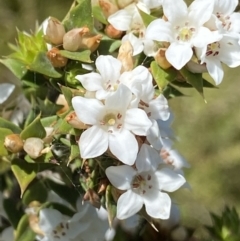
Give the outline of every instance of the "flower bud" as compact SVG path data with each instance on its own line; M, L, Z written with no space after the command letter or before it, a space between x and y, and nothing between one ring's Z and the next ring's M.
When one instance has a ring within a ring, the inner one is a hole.
M63 43L63 37L66 32L65 33L65 29L61 22L57 19L52 17L50 17L48 21L48 24L46 30L46 36L45 34L46 41L51 43L55 45L58 45Z
M58 68L63 67L67 64L68 59L67 58L62 56L60 53L59 49L55 47L53 48L47 52L47 56L53 66L54 67Z
M68 115L67 115L65 119L68 123L69 124L74 128L79 129L87 129L88 127L89 126L79 120L75 112L72 112Z
M107 25L104 31L108 37L115 39L120 39L123 33L123 31L115 29L111 24L109 25Z
M168 61L166 58L165 54L166 50L166 48L160 48L157 53L154 57L159 66L163 68L163 69L167 69L171 67L172 66Z
M23 142L19 135L17 134L10 134L5 137L4 144L5 148L9 151L13 153L16 153L22 150L23 148Z
M64 49L69 51L73 51L73 52L78 50L82 40L82 37L88 33L89 33L89 29L86 27L82 27L84 28L79 28L73 29L66 33L63 38L63 47Z
M102 12L107 19L110 15L111 15L118 11L119 10L116 4L113 4L111 1L107 0L99 0L99 6L101 7L102 11Z
M102 38L102 35L98 34L99 35L87 35L83 37L81 42L79 46L79 49L88 49L92 52L94 52L98 47Z
M120 47L119 49L119 53L117 59L121 61L122 63L122 67L121 72L129 71L133 69L133 56L132 58L133 52L133 48L130 42L128 41L124 41Z
M32 158L35 159L42 155L41 151L45 148L44 147L43 140L39 138L32 137L27 139L26 139L24 143L23 148L28 155Z

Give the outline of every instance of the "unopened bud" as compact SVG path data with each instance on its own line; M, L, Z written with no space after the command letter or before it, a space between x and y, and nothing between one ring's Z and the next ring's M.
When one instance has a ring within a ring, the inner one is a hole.
M68 59L67 58L62 56L60 53L59 49L54 47L55 48L53 48L47 52L47 56L53 66L54 67L58 68L63 67L67 64Z
M48 21L48 23L46 31L46 36L45 34L46 41L55 45L59 45L63 43L63 37L66 32L65 33L65 29L63 25L58 19L51 17L50 17Z
M130 42L128 41L124 41L120 47L119 49L119 53L117 59L121 61L122 63L122 67L121 72L129 71L133 69L133 64L134 66L133 60L133 56L132 58L133 52L133 48Z
M102 11L102 12L107 19L110 15L111 15L118 11L119 10L116 4L113 4L111 1L107 0L99 0L99 6L101 7Z
M83 37L81 42L79 46L79 49L88 49L92 52L94 52L98 47L102 38L102 35L98 34L99 35L88 35Z
M54 130L54 128L52 127L46 127L44 128L46 132L46 135L44 139L43 140L44 143L51 143L53 138Z
M17 134L10 134L5 137L4 144L5 148L9 151L13 153L16 153L22 150L23 148L23 142L19 135Z
M87 129L88 127L89 126L79 120L75 112L72 112L68 115L67 115L65 119L68 123L69 124L74 128L79 129Z
M123 33L123 31L115 29L111 24L109 25L107 25L104 31L105 31L106 35L111 38L116 39L120 39Z
M25 151L31 158L35 159L40 156L41 156L42 153L41 152L44 148L43 140L39 138L38 138L33 137L29 138L25 140L23 148Z
M166 50L166 48L160 48L157 53L154 57L156 61L161 68L166 69L170 68L172 66L168 61L166 58L165 54Z
M83 202L85 201L89 201L93 206L99 209L101 206L100 198L99 197L97 193L92 189L88 189L83 198Z
M89 29L86 27L82 27L84 28L79 28L73 29L66 33L63 38L63 47L64 49L69 51L73 51L73 52L78 50L82 40L82 37L88 33L89 33Z

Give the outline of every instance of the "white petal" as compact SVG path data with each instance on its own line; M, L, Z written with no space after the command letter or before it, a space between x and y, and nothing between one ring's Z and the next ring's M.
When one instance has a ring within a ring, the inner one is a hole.
M144 202L146 209L146 211L148 215L154 218L161 219L168 219L170 215L171 204L171 200L168 194L158 191L154 197L154 198L145 196L147 197L144 198Z
M165 21L161 19L157 19L157 20L152 21L148 26L146 30L145 37L147 39L155 40L157 41L161 41L172 42L173 38L173 36L172 27L170 23Z
M142 40L141 40L134 35L135 34L130 33L128 34L126 34L122 39L123 42L128 40L131 44L133 48L133 56L134 56L142 52L144 47L143 44Z
M41 209L39 213L39 223L38 223L41 230L45 233L49 233L62 221L63 217L61 213L57 210L48 208L43 208L45 209Z
M188 44L181 44L173 42L169 47L166 52L166 57L169 62L170 63L177 69L179 70L180 69L190 60L193 54L193 52L191 46Z
M182 0L164 0L163 3L163 8L164 14L170 22L172 22L176 23L180 20L182 20L186 15L187 17L188 11L187 6L185 2Z
M205 59L207 69L209 73L214 80L217 86L218 85L222 82L222 81L224 73L223 68L222 70L222 65L219 59L213 57L209 58L211 57Z
M152 145L154 149L159 150L163 147L162 146L161 136L158 124L155 120L152 120L152 125L149 129L147 133L147 138L148 142Z
M144 111L140 109L136 108L131 109L127 110L126 115L124 121L124 128L125 128L131 131L135 134L138 135L145 136L148 130L151 126L152 124L151 122Z
M209 20L213 12L214 2L215 1L203 0L196 0L192 2L192 3L189 7L189 17L193 22L195 25L200 26L202 25Z
M230 27L229 31L233 32L238 33L240 32L240 13L238 12L236 13L234 13L230 15L231 26Z
M117 110L121 112L122 114L125 113L126 110L129 105L132 98L132 93L128 87L122 84L120 84L116 92L115 92L105 100L105 103L106 109L113 110Z
M156 169L157 167L161 162L160 156L159 155L157 151L150 146L146 144L143 144L138 154L138 156L136 162L136 167L139 173L151 171Z
M10 96L13 92L15 88L15 85L8 83L3 83L1 84L0 85L0 104L3 104Z
M131 185L133 177L135 176L137 172L131 167L126 165L123 165L119 166L111 166L106 169L106 174L109 180L112 184L112 185L121 190L126 190L131 188Z
M75 78L80 81L85 89L89 91L95 91L103 88L102 83L103 81L101 75L97 73L89 73L87 74L81 75L77 75Z
M161 94L155 99L149 102L149 108L147 108L147 112L150 112L150 118L153 119L157 120L160 119L165 121L166 120L169 118L170 114L169 110L168 105L167 99Z
M129 165L133 165L136 159L138 150L138 144L136 139L134 135L129 131L125 129L123 129L119 132L115 132L111 134L109 134L109 148L113 155L115 155L119 160L125 164Z
M91 125L98 124L104 110L104 106L102 102L98 100L94 99L90 99L79 96L76 96L72 98L72 104L77 116L83 123Z
M140 196L132 191L133 190L128 190L128 191L122 194L119 198L117 204L117 218L122 220L132 216L138 212L142 207L143 205L143 201L141 197L142 196Z
M130 27L132 19L132 15L127 11L123 9L122 9L113 14L109 16L108 21L115 29L125 31L130 29Z
M81 136L79 141L79 145L81 157L85 159L90 158L96 157L101 155L107 150L108 146L108 133L101 129L100 127L96 126L92 126L92 127L84 131Z
M163 168L163 169L156 171L155 174L157 176L159 184L160 189L165 191L172 192L180 188L186 181L184 177L167 168Z
M217 0L216 2L215 0L214 12L218 12L222 13L226 15L231 14L235 9L238 4L238 0Z
M121 62L117 59L109 55L104 56L102 55L96 59L96 66L102 77L102 79L106 82L110 81L110 83L114 83L118 80L122 66Z

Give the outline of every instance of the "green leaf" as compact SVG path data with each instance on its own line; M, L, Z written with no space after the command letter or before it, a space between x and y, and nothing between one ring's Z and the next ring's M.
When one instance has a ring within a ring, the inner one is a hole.
M75 144L71 144L71 149L70 154L67 165L69 165L70 162L76 158L80 157L80 153L79 146Z
M78 4L70 10L70 12L66 18L67 19L64 19L63 23L68 31L74 28L88 27L90 31L93 31L94 27L93 20L92 12L91 1L87 0L77 0Z
M68 58L69 59L75 60L86 63L90 63L94 62L90 59L91 51L89 50L84 50L77 52L73 52L65 50L60 50L60 54L64 57Z
M43 127L53 127L56 123L58 119L58 116L56 115L52 115L54 116L44 117L46 118L41 118L41 120L40 120Z
M101 22L102 23L107 25L108 23L108 22L102 11L101 7L98 5L96 5L92 7L92 10L94 18Z
M1 132L0 137L0 156L5 156L9 155L8 151L4 146L5 137L8 135L14 133L10 130L5 128L0 128L0 134Z
M44 128L41 123L40 119L40 115L38 115L32 123L31 123L21 132L20 137L24 140L31 137L37 137L41 139L42 139L46 136L46 132Z
M67 102L70 107L72 106L72 102L73 94L70 88L67 87L62 85L61 84L60 88Z
M156 61L152 61L150 67L151 65L151 71L154 78L157 84L160 91L161 91L167 86L168 82L169 82L173 81L176 77L177 76L177 72L176 70L172 68L166 69L166 70L161 68L157 63Z
M180 97L185 95L180 91L174 87L170 85L169 85L167 86L166 87L163 92L163 95L168 99L176 97Z
M69 187L65 185L59 184L49 179L47 179L46 181L46 185L50 188L49 189L53 191L57 194L63 199L69 203L74 207L76 206L76 202L79 196L79 194L75 188L73 186ZM65 195L68 194L70 195Z
M24 213L23 212L19 207L18 202L16 206L16 198L15 200L11 198L10 198L5 199L4 197L3 202L3 207L5 211L10 222L14 228L15 229L16 229L19 222L19 221Z
M56 104L52 102L48 99L47 98L44 100L39 99L41 98L37 98L37 107L41 113L41 115L45 117L46 116L50 116L55 115L60 109L64 106Z
M65 118L71 111L71 110L61 115L61 118L59 119L54 127L55 129L55 134L69 134L72 129L73 129L71 125L69 124L68 123Z
M39 52L35 58L32 64L29 65L29 69L36 72L40 73L49 77L56 78L60 78L62 75L58 72L55 69L52 65L45 52Z
M153 21L157 19L157 18L144 12L138 8L139 13L142 19L145 26L146 27Z
M38 172L45 170L50 169L55 166L56 166L56 164L50 163L29 163L23 160L19 159L14 159L12 162L11 168L19 184L21 191L21 197L25 191L30 183L33 181L36 176Z
M15 233L15 241L34 241L35 239L36 234L33 232L29 225L29 218L28 214L24 214L26 215L23 215L17 227L17 229Z
M41 203L44 203L47 199L48 195L48 191L42 181L35 181L37 182L32 182L24 193L22 199L22 203L27 206L33 201L37 201Z
M27 65L22 62L18 60L10 58L6 58L8 59L0 59L0 63L1 63L7 67L18 79L22 79L22 78L26 73L28 71L26 67L26 66Z
M103 36L103 37L98 48L98 50L99 54L104 55L106 55L113 52L118 49L121 45L121 41L119 40L115 40L110 38L106 36Z
M113 188L111 185L108 185L106 191L105 195L106 201L106 206L108 213L108 218L109 226L112 227L114 218L116 217L117 208L116 203L113 198L112 194Z
M204 99L203 88L203 83L202 74L198 73L193 73L189 71L185 68L182 68L180 71L180 72L184 79L196 89L200 94Z
M11 122L5 119L0 117L0 128L3 128L10 129L13 133L18 134L21 132L21 128L17 126Z

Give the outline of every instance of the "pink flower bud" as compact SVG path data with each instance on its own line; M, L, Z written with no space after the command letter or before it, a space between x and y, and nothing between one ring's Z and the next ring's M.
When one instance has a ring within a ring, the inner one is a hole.
M20 152L23 148L23 142L19 135L17 134L10 134L5 137L4 144L5 148L9 151L13 153L15 153Z
M99 0L99 6L100 6L105 17L107 18L111 15L118 11L119 9L117 5L112 3L111 1L107 0Z
M48 58L51 62L53 66L54 67L59 68L64 67L67 63L68 59L67 58L62 56L60 53L59 49L55 47L53 48L47 52L47 56Z

